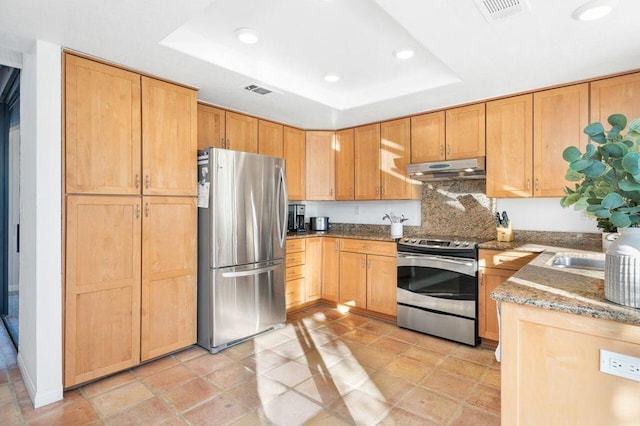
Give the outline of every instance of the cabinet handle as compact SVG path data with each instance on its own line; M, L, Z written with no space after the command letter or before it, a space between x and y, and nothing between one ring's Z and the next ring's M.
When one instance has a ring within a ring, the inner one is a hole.
M141 209L140 204L137 204L136 209L136 218L140 218Z
M451 153L451 147L449 143L447 146L447 155L448 157Z
M334 250L336 252L340 251L339 250L339 243L340 242L336 241L334 247L335 245Z
M137 174L135 176L135 187L137 190L140 186L140 176L141 175Z
M225 148L228 149L232 148L231 147L231 143L230 139L226 139L226 144Z
M354 194L354 190L352 186L350 189L350 196L353 196Z
M148 203L146 203L145 208L145 217L148 217L150 212L150 204Z
M371 261L369 260L367 260L367 269L370 269L371 267Z
M361 267L364 268L365 268L365 260L363 259L361 259Z
M440 156L443 156L444 154L444 145L440 145Z
M221 147L224 148L225 148L225 139L223 138L221 138Z
M150 188L150 175L146 175L145 178L145 188L148 189Z
M330 196L333 196L334 194L334 190L332 187L330 190Z
M376 186L376 195L379 195L379 188L380 187Z
M526 190L529 190L530 188L530 179L528 178L526 182Z
M381 187L381 195L384 196L384 187Z
M539 180L537 177L535 180L535 190L538 191L539 191Z

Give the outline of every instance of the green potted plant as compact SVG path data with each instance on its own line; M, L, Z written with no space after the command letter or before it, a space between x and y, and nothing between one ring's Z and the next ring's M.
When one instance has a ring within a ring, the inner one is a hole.
M613 114L607 119L611 129L607 132L601 123L590 123L584 130L590 141L583 152L573 145L563 151L563 158L570 164L565 179L576 183L574 188L565 187L565 195L561 200L561 206L566 207L573 205L576 210L586 210L587 215L594 217L598 220L598 227L604 229L616 228L623 235L609 247L605 260L605 297L617 303L640 308L640 274L626 273L631 265L640 271L640 118L630 121L627 133L623 133L627 125L627 118L621 114Z

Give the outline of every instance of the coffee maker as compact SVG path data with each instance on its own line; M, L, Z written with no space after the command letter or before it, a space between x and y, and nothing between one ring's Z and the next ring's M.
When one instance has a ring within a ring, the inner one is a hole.
M305 232L305 204L289 204L288 207L288 230L291 232Z

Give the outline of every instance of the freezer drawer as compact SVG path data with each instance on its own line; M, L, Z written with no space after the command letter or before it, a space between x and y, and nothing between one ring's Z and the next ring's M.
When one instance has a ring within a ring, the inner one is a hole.
M283 259L235 267L210 269L210 297L199 299L198 326L198 344L215 353L267 330L283 326L286 319L285 296L284 263Z

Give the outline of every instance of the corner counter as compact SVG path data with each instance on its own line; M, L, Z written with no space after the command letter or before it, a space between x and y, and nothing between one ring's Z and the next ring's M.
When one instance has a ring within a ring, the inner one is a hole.
M626 307L607 301L604 297L604 272L551 266L554 258L558 254L604 259L604 254L599 250L590 251L533 244L516 245L504 249L541 252L538 256L493 291L490 297L499 303L500 318L501 372L501 423L505 424L635 424L640 416L640 382L600 372L602 350L640 358L640 309Z

